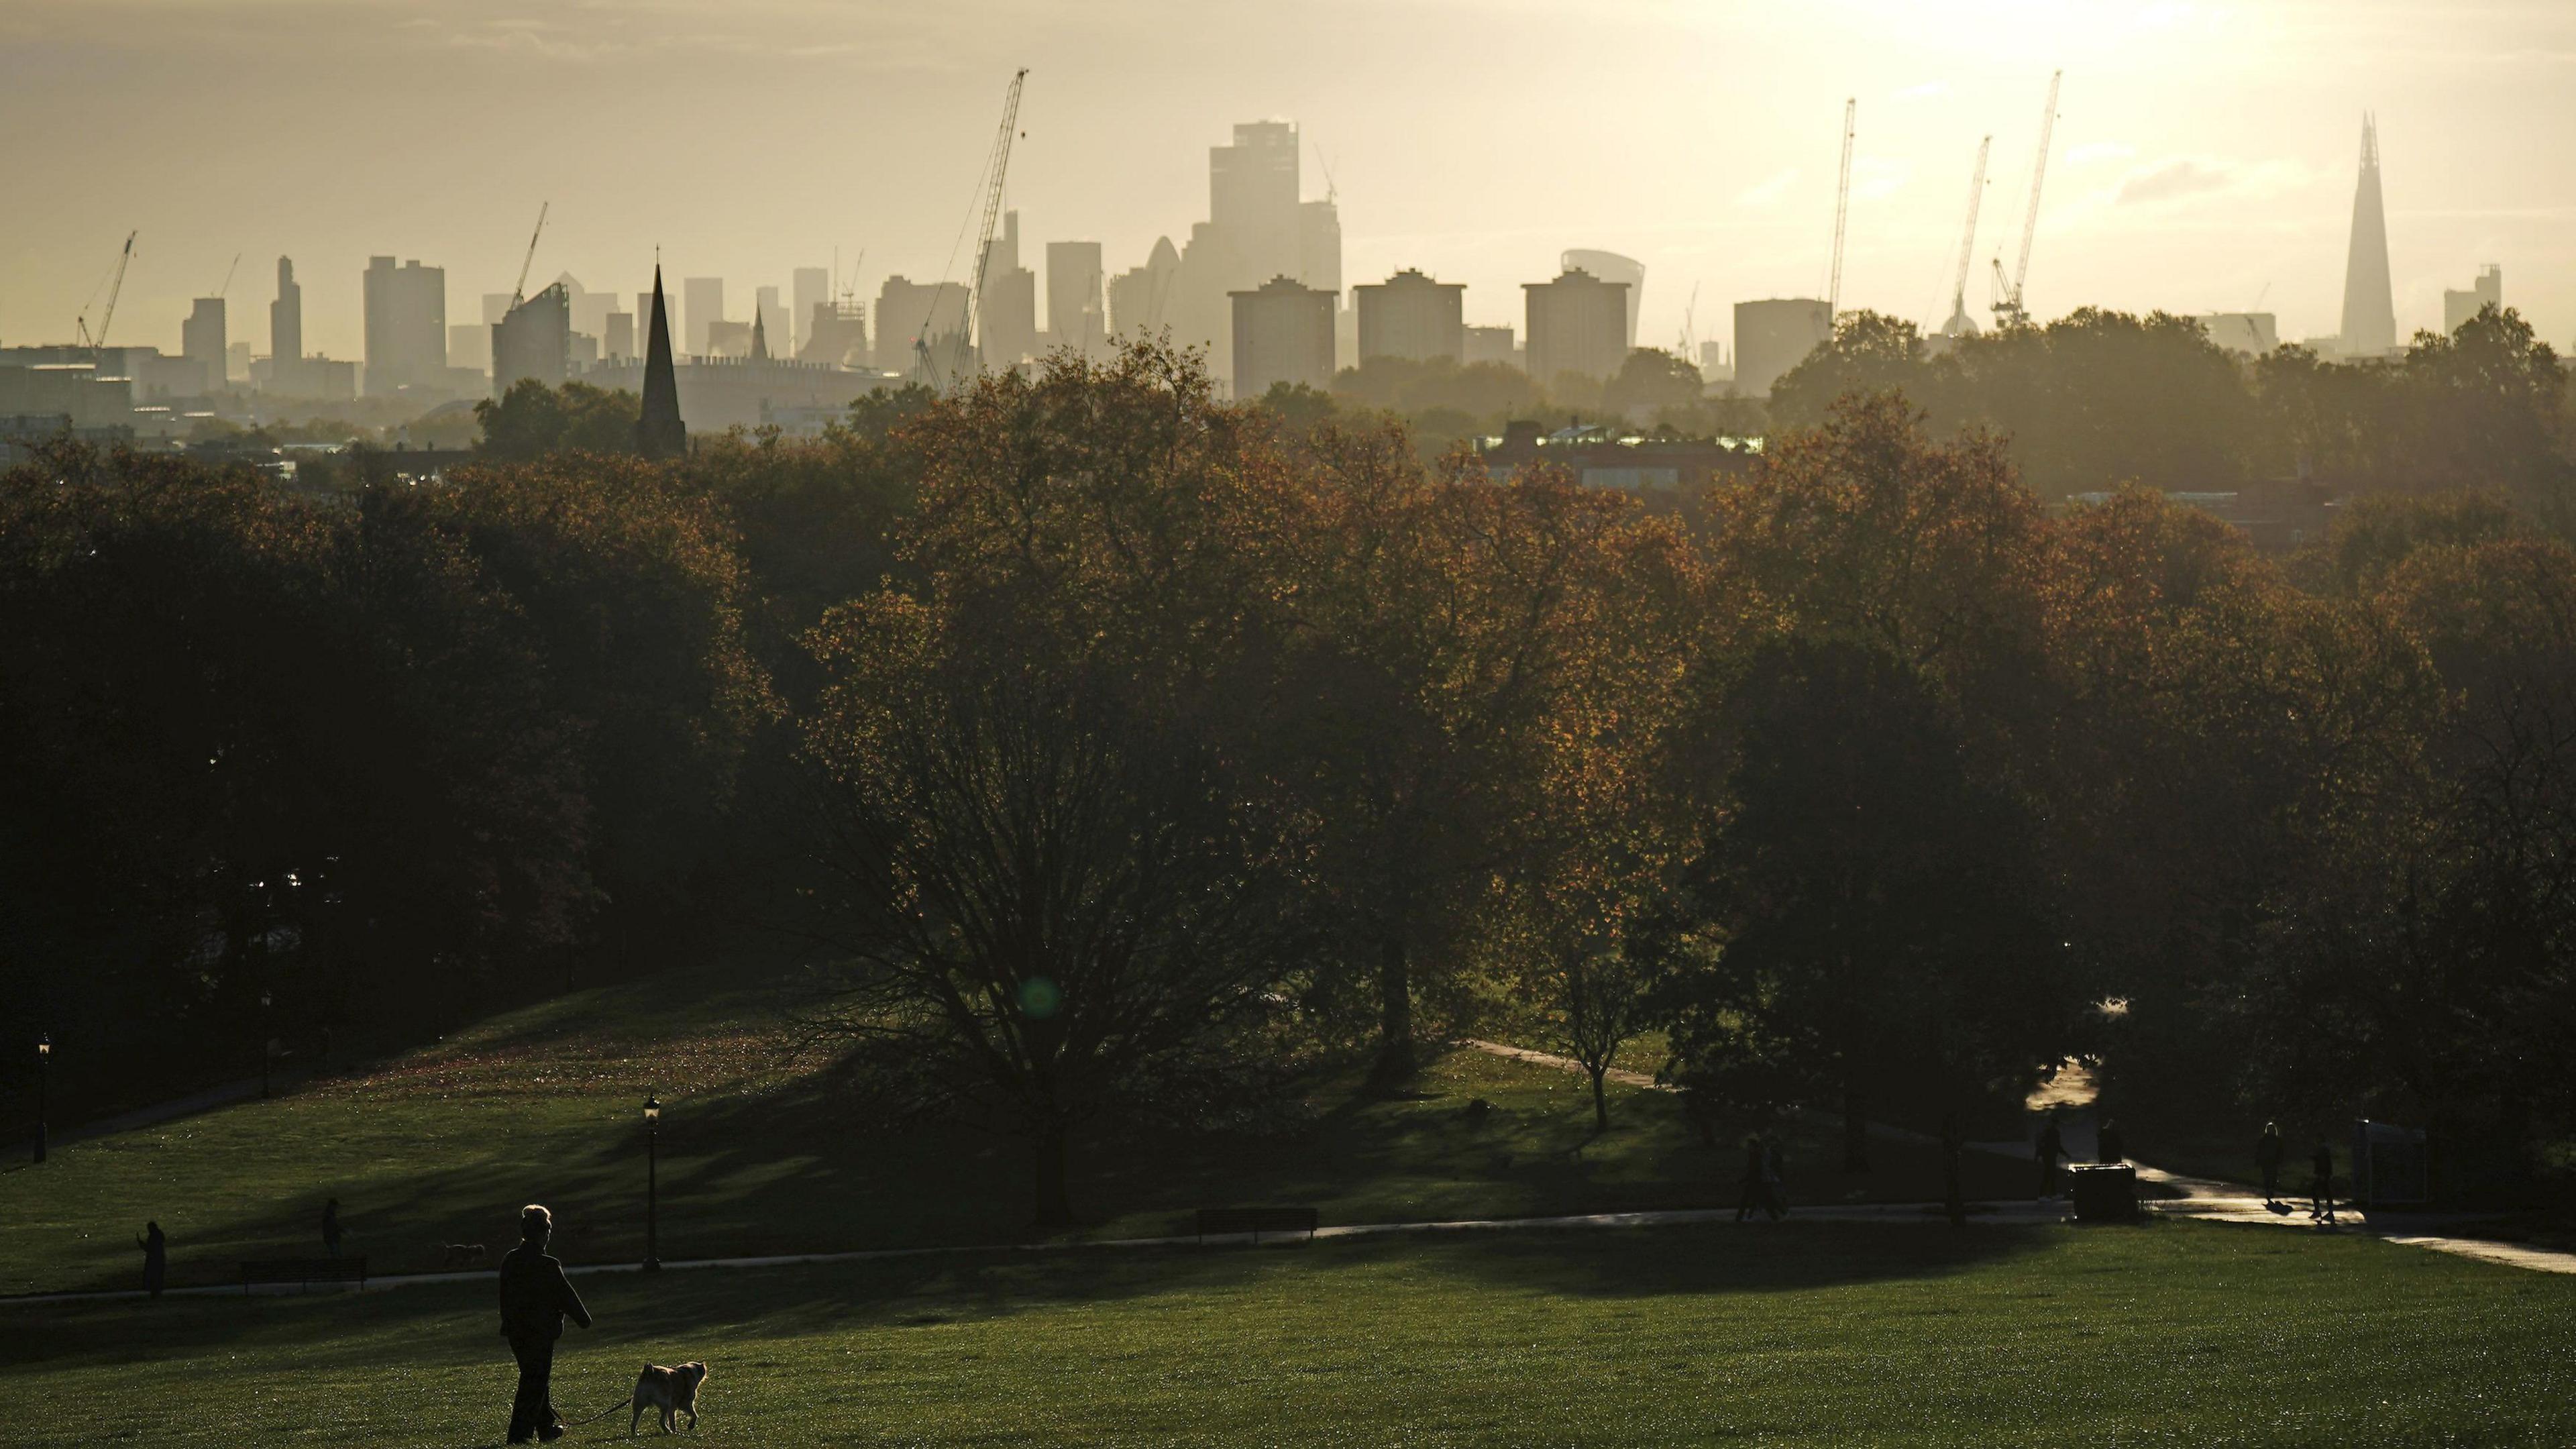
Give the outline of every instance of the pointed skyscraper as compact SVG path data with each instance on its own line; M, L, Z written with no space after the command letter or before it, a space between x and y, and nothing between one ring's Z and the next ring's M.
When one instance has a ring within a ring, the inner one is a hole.
M645 458L659 460L684 456L687 449L685 425L680 415L661 274L657 262L651 299L646 363L640 416L637 426L637 449Z
M2361 161L2352 219L2340 337L2343 352L2355 356L2378 356L2396 347L2393 296L2374 117L2364 116Z
M749 358L753 362L770 360L770 354L765 339L765 328L762 308L755 307Z

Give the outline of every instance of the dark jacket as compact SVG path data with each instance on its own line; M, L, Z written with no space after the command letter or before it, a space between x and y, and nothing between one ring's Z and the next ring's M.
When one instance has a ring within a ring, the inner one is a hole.
M585 1328L592 1326L591 1316L566 1277L559 1261L531 1244L523 1243L505 1255L498 1270L502 1333L511 1338L550 1341L561 1337L563 1317L568 1315Z

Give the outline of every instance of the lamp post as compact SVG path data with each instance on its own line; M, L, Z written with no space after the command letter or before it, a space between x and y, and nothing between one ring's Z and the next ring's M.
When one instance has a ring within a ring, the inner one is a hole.
M274 1041L272 1028L273 1016L272 1012L273 1000L271 993L264 988L259 999L262 1014L260 1027L261 1097L267 1100L271 1095L271 1063Z
M658 1123L661 1107L656 1097L649 1095L644 1107L644 1117L647 1130L648 1158L647 1233L646 1248L642 1271L657 1272L661 1267L658 1256L657 1192L658 1162Z
M47 1159L47 1118L49 1114L49 1068L52 1045L48 1034L40 1033L36 1046L39 1068L39 1107L33 1150L33 1163L42 1165Z

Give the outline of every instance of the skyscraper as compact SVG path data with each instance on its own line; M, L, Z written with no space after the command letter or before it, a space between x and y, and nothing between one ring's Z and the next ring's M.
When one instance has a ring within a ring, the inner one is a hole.
M687 355L700 356L712 354L711 324L725 318L723 278L700 277L684 279L684 324Z
M1568 373L1605 381L1618 372L1628 354L1625 342L1627 283L1601 280L1579 269L1568 269L1550 283L1525 284L1528 373L1544 387Z
M803 267L791 271L792 328L801 329L809 327L817 305L830 301L830 274L825 268ZM802 358L812 337L810 332L798 329L792 336L793 354Z
M1109 321L1115 335L1126 338L1153 335L1171 324L1173 303L1181 266L1180 254L1168 237L1161 237L1153 247L1145 264L1121 274L1108 285Z
M2500 265L2490 263L2482 267L2471 289L2465 291L2445 289L2445 334L2456 334L2461 327L2487 306L2503 307Z
M649 307L646 362L637 430L637 450L649 460L681 457L687 452L686 429L680 414L670 338L660 270L657 263Z
M392 256L371 257L364 276L365 391L371 396L393 395L404 387L439 382L447 364L447 349L444 271L408 259L398 269Z
M1241 290L1231 293L1232 375L1237 398L1258 399L1277 383L1325 389L1333 381L1335 295L1309 287L1282 275L1256 290Z
M225 303L221 297L195 299L192 313L182 325L182 354L203 373L202 391L210 393L222 390L227 380Z
M270 309L271 325L271 354L273 375L285 378L304 355L301 327L301 288L294 278L291 260L281 255L277 265L277 296Z
M1459 363L1464 356L1463 284L1438 282L1416 269L1398 271L1385 282L1354 287L1357 311L1357 351L1360 362L1380 356L1426 361L1441 359Z
M1046 244L1047 329L1052 347L1070 347L1085 358L1100 355L1107 334L1102 249L1098 242L1072 241Z
M1012 368L1037 350L1036 276L1019 262L1019 214L1014 210L1004 214L1004 225L984 259L983 292L977 304L978 344L985 367L996 370Z
M1561 253L1560 271L1580 270L1608 282L1623 283L1627 285L1625 344L1631 351L1637 346L1638 324L1645 270L1642 263L1622 255L1600 250L1574 249Z
M2343 353L2353 356L2377 356L2393 350L2396 344L2392 286L2374 117L2365 115L2359 176L2353 210L2340 338Z
M1226 233L1242 271L1264 280L1278 275L1301 276L1300 139L1295 125L1281 120L1236 124L1233 145L1210 148L1210 224Z
M530 379L547 388L559 387L569 375L571 325L569 292L557 281L508 311L491 329L493 395L504 397L517 382Z

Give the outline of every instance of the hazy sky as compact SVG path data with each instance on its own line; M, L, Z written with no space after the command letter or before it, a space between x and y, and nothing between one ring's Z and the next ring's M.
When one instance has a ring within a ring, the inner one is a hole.
M2576 0L2111 3L2107 0L1764 0L1377 0L1249 5L1220 0L554 0L0 0L0 343L66 340L130 228L142 235L111 339L176 348L188 298L213 291L236 252L231 335L265 350L275 257L293 255L305 292L307 348L360 354L360 268L376 252L447 267L450 322L479 321L479 294L509 289L540 200L553 202L536 272L622 292L645 285L657 243L671 276L724 275L731 314L747 317L752 289L840 253L871 300L884 274L964 277L958 242L1011 67L1031 67L1009 191L1033 268L1047 239L1099 239L1115 272L1207 214L1206 152L1236 121L1282 115L1304 125L1309 195L1337 183L1349 284L1412 265L1465 284L1470 322L1520 322L1520 283L1546 278L1562 248L1607 247L1646 262L1642 342L1671 344L1695 285L1700 336L1725 338L1728 303L1823 289L1843 98L1857 96L1860 118L1843 303L1940 321L1978 137L1996 138L1968 300L1984 316L1987 258L2017 242L2047 74L2067 73L2027 291L2042 318L2077 306L2276 311L2285 339L2336 330L2361 113L2379 115L2399 330L2440 324L2441 291L2501 262L2507 295L2563 351L2576 337Z

